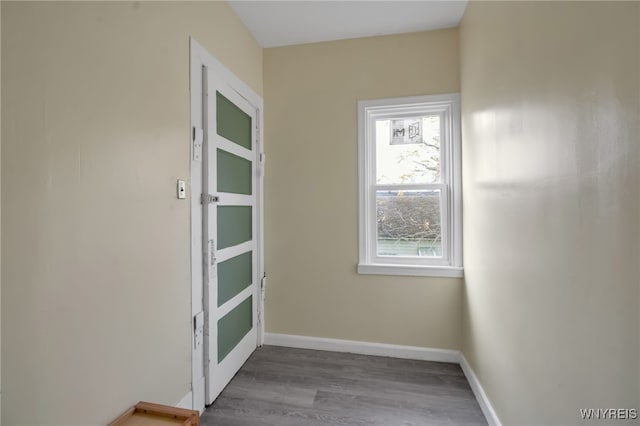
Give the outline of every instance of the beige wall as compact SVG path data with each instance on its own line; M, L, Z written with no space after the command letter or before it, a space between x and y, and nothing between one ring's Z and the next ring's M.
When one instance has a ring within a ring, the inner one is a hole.
M111 3L77 2L12 3L2 1L2 217L2 373L3 423L7 425L104 425L139 399L175 405L190 389L190 253L189 202L175 199L176 178L189 178L189 34L193 36L255 90L262 93L262 51L225 2L117 2Z
M639 309L640 259L639 152L640 3L470 2L461 26L461 75L463 119L465 264L464 351L505 425L581 424L578 408L638 408L639 396Z
M459 349L461 338L461 280L389 276L357 275L356 268L358 257L357 100L454 92L459 91L458 31L451 30L359 39L267 49L264 53L266 175L265 179L266 269L269 279L266 294L266 332L454 349Z
M2 29L1 23L2 21L1 16L2 6L0 2L0 70L2 69L1 64L1 39ZM2 423L1 408L1 389L2 385L1 376L1 367L0 369L0 424ZM1 130L0 132L0 189L1 187ZM1 293L1 275L2 277L1 268L1 242L0 245L0 295ZM2 198L0 192L0 224L1 222L1 211L2 213L1 202ZM0 337L0 367L1 365L1 339ZM0 129L2 128L1 121L2 114L0 112ZM0 77L0 100L1 98L1 79ZM0 320L1 318L1 298L0 300ZM0 228L0 242L2 241L1 234L1 225ZM0 73L1 76L1 70Z

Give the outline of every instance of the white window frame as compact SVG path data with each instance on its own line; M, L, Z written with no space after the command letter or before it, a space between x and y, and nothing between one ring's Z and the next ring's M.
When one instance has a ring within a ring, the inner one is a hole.
M463 277L462 250L461 150L460 145L460 95L455 93L450 94L421 96L363 101L358 102L359 160L359 256L358 273L363 274L423 276L444 277ZM442 116L441 159L441 182L432 184L381 185L376 183L375 122L379 119L428 115L435 114ZM442 212L441 222L443 258L387 256L377 256L376 189L396 190L401 189L440 189Z

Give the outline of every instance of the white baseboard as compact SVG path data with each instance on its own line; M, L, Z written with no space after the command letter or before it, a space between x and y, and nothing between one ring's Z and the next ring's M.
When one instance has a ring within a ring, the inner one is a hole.
M378 356L429 361L459 363L460 361L460 351L431 348L387 344L335 339L270 333L264 333L264 345L283 346L296 348L320 350L351 353Z
M491 403L477 377L465 358L463 354L460 355L460 365L480 406L481 409L486 418L489 425L492 426L500 426L502 425Z
M193 398L192 391L189 391L175 406L178 408L193 409Z

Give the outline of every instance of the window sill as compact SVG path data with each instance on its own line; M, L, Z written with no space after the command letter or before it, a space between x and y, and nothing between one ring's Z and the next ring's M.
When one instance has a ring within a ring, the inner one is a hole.
M357 270L359 274L386 275L420 276L431 277L439 277L462 278L464 277L464 269L461 267L437 266L420 266L377 264L358 264Z

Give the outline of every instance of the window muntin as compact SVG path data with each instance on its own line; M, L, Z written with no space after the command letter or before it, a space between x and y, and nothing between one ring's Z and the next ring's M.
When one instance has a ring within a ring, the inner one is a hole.
M402 268L411 267L409 275L461 276L461 236L459 124L459 95L430 96L359 102L360 144L359 148L360 190L360 254L359 273L403 274Z

